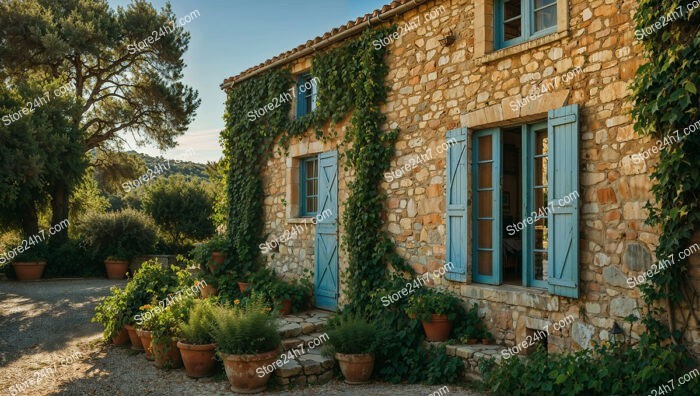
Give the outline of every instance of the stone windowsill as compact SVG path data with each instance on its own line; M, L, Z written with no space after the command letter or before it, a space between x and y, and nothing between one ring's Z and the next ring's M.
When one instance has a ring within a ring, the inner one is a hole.
M554 42L568 36L568 30L564 30L546 35L523 43L497 50L476 58L473 61L474 65L478 66L483 64L488 63L517 54L528 51L534 48Z
M305 217L287 218L286 221L287 224L304 224L302 223L310 224L314 224L310 221L315 217L311 216L309 217Z
M472 283L461 285L461 295L468 298L474 299L485 300L491 302L503 303L509 305L522 306L549 311L559 311L559 299L557 295L552 295L545 289L506 284L498 286L492 285Z

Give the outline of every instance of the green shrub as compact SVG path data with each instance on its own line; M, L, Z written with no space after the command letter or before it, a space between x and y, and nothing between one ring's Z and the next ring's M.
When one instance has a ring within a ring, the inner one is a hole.
M202 184L194 181L187 181L181 177L170 177L170 178L154 182L147 188L145 197L143 201L143 208L155 221L161 231L168 236L168 240L178 249L178 254L186 244L182 242L189 239L195 241L204 239L214 235L215 229L211 218L213 214L213 198L211 193L205 189Z
M79 277L104 276L105 272L104 263L97 256L95 250L87 249L85 245L76 239L71 238L60 244L49 241L49 246L47 260L47 266L44 274L47 277Z
M136 256L149 253L153 250L156 239L156 228L152 219L145 214L131 209L126 209L120 212L98 213L87 216L80 228L79 234L88 247L94 250L104 257L128 260Z
M166 345L170 345L171 341L181 335L181 328L182 324L188 321L188 314L194 303L194 299L190 297L186 297L177 300L161 309L160 307L148 304L139 308L144 312L149 311L150 314L141 314L145 318L139 328L152 332L152 342L157 344ZM158 303L154 298L154 305Z
M350 354L361 354L374 353L381 343L380 331L377 325L359 318L349 317L343 318L332 328L328 332L329 339L326 344L327 353L331 354L335 353Z
M183 341L189 344L201 345L213 343L212 330L214 323L214 307L209 300L196 300L189 316L188 320L180 325L180 336Z
M252 287L251 292L257 291L262 293L271 304L280 304L281 301L289 299L292 303L293 312L298 312L309 306L312 296L312 288L310 280L305 276L300 280L294 279L290 281L285 281L275 277L274 272L268 269L262 269L255 274L251 278Z
M432 314L442 315L446 315L449 320L455 320L463 311L460 300L455 296L448 292L444 291L439 291L432 288L424 288L419 290L409 297L406 312L409 316L414 316L420 320L425 321L430 321Z
M483 386L496 396L543 395L590 395L594 396L623 395L646 395L659 386L688 372L693 363L684 353L682 348L670 345L665 347L659 345L642 342L636 347L597 345L593 348L571 353L548 355L542 348L525 358L505 358L499 366L493 360L482 362L479 367L485 369ZM700 395L700 387L685 384L683 390L686 395Z
M203 243L198 244L191 250L190 255L193 261L202 269L209 272L208 264L212 261L212 252L218 252L228 254L230 250L230 243L223 236L216 235L208 241ZM226 269L226 262L223 266L219 266L215 275L219 275L224 273Z
M215 310L215 325L212 332L213 337L217 345L217 351L221 354L257 354L277 350L282 342L274 321L274 317L269 313L270 309L261 294L256 293L244 304L238 304L231 309L221 308Z
M134 320L130 315L130 311L127 305L127 299L125 290L117 287L112 287L109 295L100 299L100 303L95 307L95 315L90 321L102 324L104 328L103 334L104 340L108 341L115 337L124 326Z

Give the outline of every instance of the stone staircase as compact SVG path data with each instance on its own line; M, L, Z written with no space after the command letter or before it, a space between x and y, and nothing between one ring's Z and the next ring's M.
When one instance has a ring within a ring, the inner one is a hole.
M312 384L323 384L333 379L333 371L334 359L321 356L324 328L330 313L318 310L313 310L297 314L289 315L279 319L278 326L278 331L282 339L283 348L287 356L286 363L274 371L274 380L280 384L286 389L301 387ZM308 343L314 340L321 340L320 345L310 348ZM303 355L300 346L303 342Z
M468 345L464 344L448 344L444 342L424 342L425 348L442 346L446 348L447 355L459 357L464 363L463 379L470 381L481 380L482 376L478 367L478 363L481 358L494 358L497 363L500 363L502 358L501 351L507 347L493 344L492 345L474 344Z

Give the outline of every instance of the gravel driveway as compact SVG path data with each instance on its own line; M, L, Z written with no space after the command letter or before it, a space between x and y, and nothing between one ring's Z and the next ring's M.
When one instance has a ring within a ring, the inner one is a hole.
M123 286L127 281L112 281L104 279L80 279L76 280L54 280L25 283L0 281L0 395L13 395L9 388L24 383L27 389L14 394L26 395L232 395L223 374L203 380L194 380L186 377L183 370L166 371L157 369L140 354L121 348L101 344L101 325L90 323L97 300L108 293L111 286ZM387 395L429 395L440 390L441 386L373 384L361 386L349 386L340 381L333 381L327 384L291 391L270 391L260 395ZM473 391L456 386L449 386L449 394L442 390L442 395L479 395Z

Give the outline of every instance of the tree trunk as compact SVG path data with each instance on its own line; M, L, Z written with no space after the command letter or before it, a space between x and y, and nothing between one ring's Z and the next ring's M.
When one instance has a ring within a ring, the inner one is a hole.
M34 235L38 234L39 229L38 222L38 216L36 208L33 205L24 211L27 215L22 217L22 235L25 240L29 238Z
M55 187L52 196L51 206L52 208L52 221L51 226L58 224L67 219L68 219L69 209L69 195L66 186L62 183L58 183ZM60 244L64 243L67 239L68 235L68 230L67 228L52 236L52 239Z

